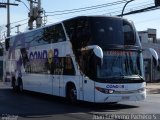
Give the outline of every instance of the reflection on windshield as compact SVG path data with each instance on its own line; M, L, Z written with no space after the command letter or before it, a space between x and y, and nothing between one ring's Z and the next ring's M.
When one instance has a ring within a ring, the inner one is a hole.
M140 68L141 64L140 62L141 60L139 59L142 59L139 52L133 51L106 51L108 52L104 52L104 54L103 65L98 67L98 71L97 76L99 78L106 78L113 77L126 76L137 75L141 75L142 71L141 73L141 66Z
M103 18L99 18L97 19L92 19L91 26L91 31L93 38L91 44L95 45L95 44L101 47L102 48L106 48L107 45L136 45L135 35L133 27L130 23L125 20L117 19L107 18L109 19Z
M69 37L73 47L75 50L80 49L83 47L85 47L91 45L97 45L104 49L108 48L108 46L113 45L123 46L124 45L132 45L137 46L139 42L136 42L140 39L137 39L135 35L135 31L132 24L126 20L120 18L110 17L80 17L72 20L66 21L64 23L68 37Z

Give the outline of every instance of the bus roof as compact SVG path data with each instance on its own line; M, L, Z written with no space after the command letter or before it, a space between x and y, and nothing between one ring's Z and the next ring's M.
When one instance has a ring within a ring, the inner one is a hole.
M39 28L37 28L23 32L16 35L14 35L6 38L10 38L23 34L28 33L41 29L49 27L54 25L68 21L69 21L80 18L94 18L98 17L96 18L100 17L99 18L103 17L115 19L121 19L128 20L121 17L115 16L111 16L97 15L89 15L87 16L78 16L70 18L60 21L56 22L52 24L47 25Z

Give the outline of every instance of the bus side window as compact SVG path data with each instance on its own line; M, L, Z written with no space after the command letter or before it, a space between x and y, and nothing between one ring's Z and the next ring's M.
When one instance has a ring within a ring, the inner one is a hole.
M66 40L65 37L64 31L62 26L63 25L59 24L55 26L56 32L55 37L56 35L57 41L57 42L61 42Z
M134 45L136 41L135 42L135 38L134 34L135 34L133 29L131 25L128 23L124 21L123 23L123 27L124 39L124 44L127 45Z
M57 58L53 58L53 59L52 63L48 64L48 69L50 72L50 74L57 75L75 75L75 71L72 59L69 57L59 57Z
M48 40L45 36L46 31L45 31L42 29L39 30L37 30L26 34L25 37L26 46L30 46L31 47L40 45L49 44L50 44L49 38Z
M51 38L52 36L51 41L53 43L55 43L65 41L65 35L61 24L56 24L58 25L53 26L51 30L52 31L51 35L52 34Z
M46 41L50 41L51 43L55 43L65 41L65 39L66 41L65 36L62 25L61 24L57 24L57 25L50 26L46 28L44 28L43 37L44 40Z
M67 75L75 75L75 71L72 59L69 57L65 57L65 62L64 69L64 73L62 74Z
M93 57L95 57L92 51L90 50L86 51L84 51L82 52L80 58L79 56L79 61L80 69L85 75L92 79L93 78L95 77L95 64L96 66L95 62L95 58Z

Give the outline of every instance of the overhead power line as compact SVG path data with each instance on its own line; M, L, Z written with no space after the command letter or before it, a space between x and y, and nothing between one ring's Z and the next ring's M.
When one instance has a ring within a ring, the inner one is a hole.
M28 24L28 22L26 22L24 23L18 25L21 26ZM13 27L11 27L11 30L14 30L12 29L17 28L17 25ZM1 34L3 34L7 33L6 29L5 31L1 32Z
M48 12L45 13L49 13L45 16L57 16L69 14L81 12L87 11L91 10L98 9L105 7L110 7L110 6L122 4L127 2L130 0L121 0L123 1L119 1L110 3L104 4L93 6L81 8L66 10L58 11ZM149 2L151 3L147 2L143 2L143 3L140 3L138 4L142 6L135 7L133 8L132 6L132 11L134 9L135 10L139 8L137 7L144 8L144 6L151 7L152 4L153 6L153 2ZM111 12L110 12L107 14L116 13L118 14L115 14L115 15L119 14L118 15L118 17L120 13L119 12L122 10L117 10L117 8L114 9L117 11ZM145 3L149 3L147 4L143 4ZM105 15L104 13L103 15Z
M124 15L127 15L139 13L145 12L153 10L160 9L160 7L152 6L150 7L144 8L139 10L135 10L127 13L122 14ZM118 15L116 16L120 16L122 15Z
M18 6L18 4L12 3L6 3L0 2L0 5L6 5L4 6L11 5Z
M10 25L15 24L28 20L28 18L24 19L18 21L15 21L9 24L12 24ZM4 24L2 25L0 25L0 27L5 27L7 25Z
M104 5L108 5L109 8L111 5L116 5L124 3L126 3L128 0L125 1L125 0L121 1L119 1L111 3L104 4L93 6L81 8L74 9L68 10L57 11L51 12L47 12L45 13L49 13L45 15L47 16L45 17L50 16L58 16L67 14L71 14L76 12L80 12L87 11L89 7L90 9L88 10L92 10L96 8L94 7L98 7L95 9L99 9L99 6L101 9L102 5L104 8ZM137 4L129 5L130 7L131 8L126 11L128 11L140 9L145 7L149 7L153 5L155 3L151 2L147 1L148 2L144 2ZM102 13L102 11L101 12L102 15L106 15L107 14L112 15L110 14L114 15L112 14L116 15L120 14L120 13L122 9L120 8L121 9L113 8L115 9L111 9L109 10L107 8L108 11L112 10L112 11L107 13ZM52 13L54 14L49 14L51 13ZM91 14L94 12L90 13ZM140 6L137 6L138 5ZM104 12L104 9L103 11Z
M48 16L52 16L68 14L80 12L92 10L97 9L108 7L112 6L116 5L114 6L126 3L126 2L130 0L120 0L120 1L108 3L99 5L92 6L80 8L67 10L58 11L48 12L44 12L49 14L45 15ZM132 10L136 11L136 9L139 9L144 8L145 5L143 5L145 2L143 2L143 4L142 3L138 4L142 6L131 7L132 6L130 6L132 9ZM107 14L115 13L115 15L117 15L116 13L120 14L121 10L120 8L119 10L116 8L111 10L117 10L109 13ZM19 23L23 21L28 20L28 18L24 19L10 23L13 24ZM151 7L152 4L149 5L149 4L150 3L146 4L146 7ZM132 13L136 14L132 11L131 12L127 12L128 14L130 13L134 14ZM22 26L24 24L18 24ZM15 27L10 28L13 29L17 27ZM153 11L155 8L152 8ZM124 15L127 15L125 12ZM129 10L130 9L126 10L129 11ZM28 23L23 23L26 24Z
M129 8L124 11L131 12L131 9L133 11L138 10L144 8L150 7L154 4L150 3L145 3L147 4L141 4L138 6L137 6L130 8ZM109 15L107 14L114 15L119 15L120 17L120 13L121 9L117 9L114 11L105 13L102 15ZM130 7L131 7L131 6L130 5ZM112 8L112 10L113 10L113 9ZM124 12L124 14L125 14L125 13Z
M1 3L0 4L0 8L6 8L6 5L5 5Z
M15 24L21 22L28 20L28 18L27 18L25 19L24 19L17 21L10 23L11 24Z
M50 14L51 13L53 13L51 16L59 15L68 14L80 12L91 10L97 9L105 7L113 6L114 5L118 5L126 2L126 0L123 0L119 1L110 3L104 4L93 6L81 8L74 9L68 10L56 11L50 12L45 12Z

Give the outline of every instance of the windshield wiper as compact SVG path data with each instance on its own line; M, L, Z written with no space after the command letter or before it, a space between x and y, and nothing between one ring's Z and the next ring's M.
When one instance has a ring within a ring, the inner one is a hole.
M126 78L132 79L136 79L141 78L139 79L144 80L142 76L138 74L134 75L123 76L122 75L123 79L128 79ZM134 76L138 76L138 78L136 77Z
M142 80L144 80L142 76L138 74L135 75L140 76L138 77Z
M126 76L124 75L116 76L112 76L104 78L105 82L112 83L140 83L144 82L144 81L143 77L137 74L138 75L130 75Z

